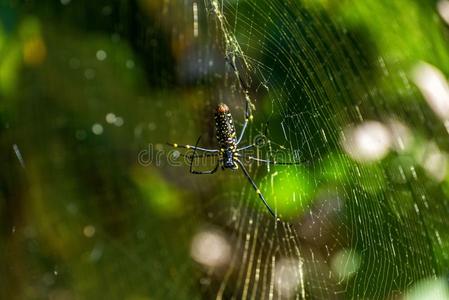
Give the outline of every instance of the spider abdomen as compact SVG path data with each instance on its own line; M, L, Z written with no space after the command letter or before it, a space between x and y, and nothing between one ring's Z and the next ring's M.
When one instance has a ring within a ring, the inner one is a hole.
M217 107L215 114L216 136L220 149L227 150L232 150L236 149L236 133L235 128L233 123L233 119L228 107L226 104L221 103Z

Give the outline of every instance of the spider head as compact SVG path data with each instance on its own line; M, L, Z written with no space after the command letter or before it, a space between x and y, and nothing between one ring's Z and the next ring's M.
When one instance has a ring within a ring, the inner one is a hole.
M233 151L229 150L225 150L223 153L223 167L226 168L232 169L236 169L236 164L234 160Z

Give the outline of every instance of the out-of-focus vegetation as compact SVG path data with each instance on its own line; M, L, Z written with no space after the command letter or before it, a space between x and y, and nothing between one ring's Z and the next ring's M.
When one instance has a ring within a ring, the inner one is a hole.
M444 14L449 14L449 1L293 1L249 0L225 1L219 16L213 11L215 1L158 1L154 0L110 1L27 1L0 4L0 150L3 158L0 165L0 299L160 299L263 298L271 292L275 297L348 298L407 298L449 295L446 279L449 266L449 168L449 86L446 79L449 75L448 29ZM169 155L167 141L193 144L202 133L202 145L215 148L211 114L218 101L228 102L240 126L244 104L242 87L226 60L235 55L243 79L251 83L248 90L256 105L255 119L248 132L248 139L268 131L271 144L305 163L299 166L250 166L250 170L271 206L280 214L282 221L276 225L243 177L222 171L211 177L189 175L187 166ZM241 50L225 39L227 33L241 43ZM226 16L225 33L218 19Z

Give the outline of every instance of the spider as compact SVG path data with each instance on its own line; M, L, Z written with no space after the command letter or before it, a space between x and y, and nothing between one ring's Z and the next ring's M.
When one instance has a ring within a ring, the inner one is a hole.
M215 113L216 136L218 144L218 149L211 149L198 147L199 137L195 145L181 145L174 143L167 143L174 148L183 148L195 150L190 158L190 173L195 174L212 174L216 172L220 165L223 170L227 169L234 170L241 169L244 175L248 180L261 200L272 216L278 220L276 214L267 202L253 179L242 162L239 158L243 157L242 151L256 146L256 144L252 144L241 147L238 147L244 136L249 120L253 120L250 107L251 104L247 102L245 112L245 118L242 129L238 137L237 136L231 113L228 106L221 102L217 107ZM196 151L201 151L209 154L209 155L218 157L217 163L213 169L205 171L199 171L193 170L193 163ZM261 159L251 156L246 156L247 159L263 163L275 165L285 165L298 164L295 162L278 162L270 160Z

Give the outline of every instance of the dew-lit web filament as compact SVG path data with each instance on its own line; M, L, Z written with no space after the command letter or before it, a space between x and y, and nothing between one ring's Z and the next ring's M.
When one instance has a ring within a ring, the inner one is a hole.
M192 7L193 5L193 31L194 37L198 37L199 30L198 27L198 7L196 2L193 2Z
M19 161L22 168L25 168L25 165L24 160L20 151L19 147L16 145L18 144L14 144L13 147L13 149L17 158Z

